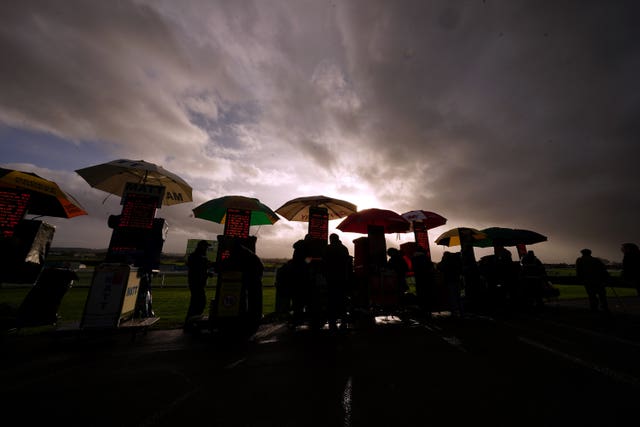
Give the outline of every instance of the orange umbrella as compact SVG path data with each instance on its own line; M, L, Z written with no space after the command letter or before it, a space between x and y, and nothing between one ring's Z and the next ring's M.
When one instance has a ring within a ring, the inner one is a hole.
M78 201L70 195L62 190L55 182L45 179L33 173L16 170L0 168L0 190L19 192L24 194L28 194L27 209L28 214L53 217L70 218L83 215L87 215L87 213Z

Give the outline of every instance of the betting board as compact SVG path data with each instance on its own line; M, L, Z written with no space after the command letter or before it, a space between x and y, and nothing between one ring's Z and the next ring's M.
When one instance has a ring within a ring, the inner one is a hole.
M30 198L30 194L21 190L7 189L0 189L0 238L9 238L13 236L16 227L23 218L27 211L28 203Z
M232 237L247 238L249 237L251 215L251 211L247 210L228 208L225 219L224 235Z
M153 227L153 222L158 204L156 196L137 193L129 193L124 197L124 201L120 218L119 227L132 228L140 228L149 229Z
M329 219L327 208L309 207L309 220L308 233L312 239L319 240L326 242L328 238L328 223Z

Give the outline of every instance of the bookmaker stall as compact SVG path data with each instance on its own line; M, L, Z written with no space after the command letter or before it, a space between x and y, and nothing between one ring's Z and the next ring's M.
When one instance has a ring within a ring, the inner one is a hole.
M132 325L140 325L149 326L158 320L153 310L151 286L152 278L158 270L162 249L169 226L163 218L155 218L157 209L161 206L164 195L164 187L145 184L136 184L127 187L121 199L122 210L120 215L113 215L109 218L108 226L113 229L105 262L96 267L80 324L81 329L106 329Z

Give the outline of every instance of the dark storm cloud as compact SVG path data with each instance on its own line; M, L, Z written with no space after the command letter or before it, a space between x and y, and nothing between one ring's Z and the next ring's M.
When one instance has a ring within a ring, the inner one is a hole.
M633 221L620 221L638 216L638 131L636 113L640 105L635 76L640 70L640 54L634 46L640 36L636 19L640 17L637 2L582 2L572 1L544 3L511 1L435 2L368 2L366 8L357 2L345 16L342 27L349 55L349 71L367 111L374 149L391 162L409 169L421 161L427 164L421 185L433 194L422 200L443 209L445 214L479 224L530 225L565 240L600 241L603 235L610 235L608 251L617 251L619 239L640 240L639 232ZM362 174L375 182L380 177ZM411 191L422 193L418 185Z
M172 39L156 13L145 6L133 6L127 2L94 2L88 7L87 1L63 4L54 2L17 2L3 6L0 46L4 55L12 60L3 61L0 69L4 115L20 120L23 110L29 110L30 117L24 119L34 126L49 128L53 120L61 127L75 129L91 125L85 112L99 110L105 120L118 120L113 114L126 104L128 97L122 96L125 91L136 91L136 77L133 73L125 78L120 74L134 71L123 66L122 62L146 51L153 52L153 56L177 56ZM151 74L160 72L152 61L146 70L139 70ZM138 56L138 66L142 69L146 58ZM157 112L170 120L170 114ZM147 105L152 109L162 107L155 105Z
M197 88L207 79L217 78L221 83L216 93L233 93L237 87L214 59L223 60L224 52L215 52L213 47L195 45L190 49L184 49L184 37L167 18L150 6L135 1L91 2L73 0L66 2L36 2L30 1L3 3L0 15L0 48L7 59L0 64L0 120L10 125L50 133L76 141L102 141L113 146L112 151L137 157L148 151L149 144L169 155L175 147L199 152L207 141L207 135L189 120L186 107L198 102L202 92Z
M632 1L559 1L553 2L473 0L390 1L360 0L339 2L270 0L266 1L72 1L58 2L5 2L0 8L0 48L7 59L0 64L0 122L16 128L53 133L67 141L100 141L104 152L171 162L167 168L190 173L197 201L231 192L255 195L274 205L293 197L331 190L366 200L397 211L427 208L468 226L516 226L535 229L549 235L550 244L539 249L554 259L572 259L574 250L587 245L615 260L620 241L640 241L635 219L640 208L638 155L640 93L635 82L640 71L640 55L637 50L639 5ZM181 207L163 212L185 236L196 233L199 225L181 219L190 209ZM264 231L264 237L280 236L282 225Z

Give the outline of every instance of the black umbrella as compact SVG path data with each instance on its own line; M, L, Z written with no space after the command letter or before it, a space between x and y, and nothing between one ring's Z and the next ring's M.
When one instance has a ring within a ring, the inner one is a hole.
M492 227L480 230L489 237L488 238L474 243L474 246L480 247L505 246L529 245L547 241L547 237L539 233L530 230L522 229L517 229L501 227Z

